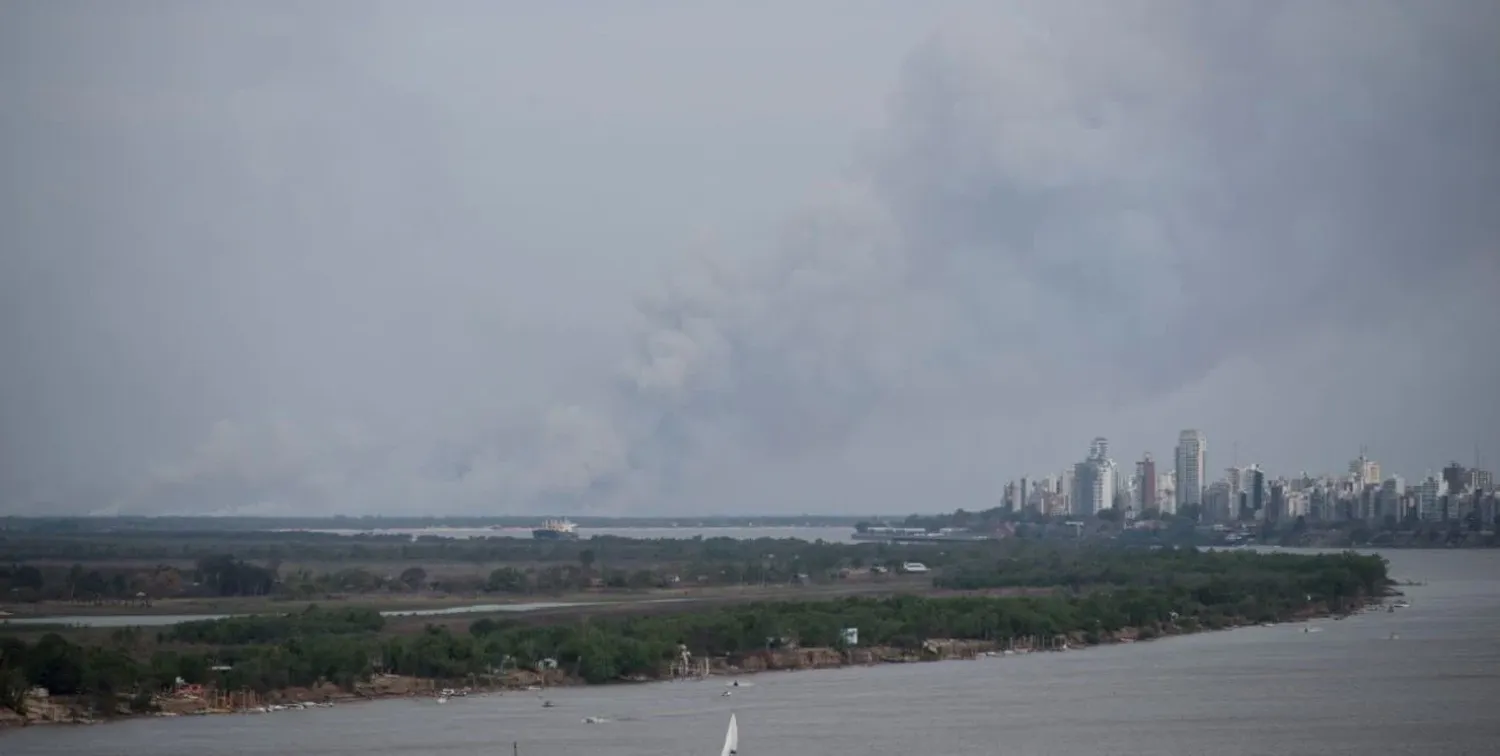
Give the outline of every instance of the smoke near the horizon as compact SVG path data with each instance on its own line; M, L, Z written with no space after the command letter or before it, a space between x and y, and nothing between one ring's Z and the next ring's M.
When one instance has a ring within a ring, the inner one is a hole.
M1018 23L934 37L913 54L894 93L891 115L867 166L791 222L780 247L731 270L700 261L643 308L649 325L625 388L627 406L651 406L679 437L734 428L743 440L775 453L797 454L810 445L839 445L883 402L972 371L999 393L1033 392L1039 371L1051 390L1085 392L1105 375L1115 400L1135 403L1175 391L1250 345L1290 340L1310 321L1379 317L1362 298L1330 296L1345 288L1376 300L1426 290L1413 273L1439 278L1494 253L1495 220L1482 209L1500 194L1500 112L1500 68L1474 70L1467 55L1487 43L1449 23L1356 25L1322 7L1282 6L1278 14L1208 13L1177 3L1170 13L1143 13L1135 4L1038 13L1037 26ZM1500 28L1494 6L1471 28ZM1026 359L1013 361L975 344L999 345ZM1367 109L1348 111L1339 99L1355 99ZM1371 56L1380 49L1405 51L1403 56Z
M444 403L441 379L414 377L433 394L399 412L380 395L337 413L347 421L222 420L184 460L157 469L112 507L146 512L593 511L704 511L716 497L740 507L755 495L730 496L725 489L779 491L761 479L821 461L833 477L892 458L888 451L858 457L874 437L920 439L924 427L1001 417L1025 447L1047 426L1066 427L1079 451L1094 434L1077 415L1168 402L1238 357L1276 354L1323 329L1374 328L1473 285L1494 287L1500 223L1500 66L1492 50L1500 6L1475 0L1413 6L1392 0L1357 4L1156 2L1016 4L966 17L918 44L899 73L885 118L848 168L784 224L773 243L753 254L696 250L638 301L636 335L590 365L620 360L615 373L602 370L502 407ZM912 476L951 474L955 446L946 446L929 459L911 451ZM418 247L446 243L456 231L418 226L405 237ZM863 510L920 508L894 499L866 504ZM513 353L491 365L510 372L525 358ZM1493 376L1494 359L1457 368ZM419 330L390 334L393 339L442 338ZM432 420L434 406L460 419ZM966 490L982 505L991 492Z

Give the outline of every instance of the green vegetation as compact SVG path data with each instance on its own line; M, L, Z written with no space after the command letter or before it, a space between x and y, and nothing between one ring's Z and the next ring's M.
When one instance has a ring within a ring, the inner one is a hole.
M315 606L299 614L276 616L247 616L185 622L174 625L162 636L164 640L191 644L246 645L278 643L309 636L366 634L380 631L385 625L384 617L377 611L366 609L321 610Z
M1075 591L1104 586L1159 589L1170 595L1194 594L1202 604L1220 604L1229 596L1250 596L1264 602L1292 599L1327 602L1337 611L1358 598L1378 591L1385 579L1385 564L1380 558L1349 553L1311 555L1267 554L1245 551L1201 551L1194 549L1077 548L1036 549L1009 555L987 562L968 562L933 579L936 587L966 590L1012 587L1061 585Z
M865 543L854 544L767 538L634 539L605 536L576 541L543 541L505 537L465 539L289 533L195 533L132 532L103 534L0 534L0 591L21 601L233 596L267 596L312 600L335 594L410 593L416 592L541 594L552 595L586 589L642 590L681 584L700 585L772 584L833 581L873 565L891 566L916 559L934 567L1004 549L1002 544L949 544L941 548Z
M458 539L428 535L414 540L407 536L256 532L252 533L219 532L197 533L145 532L67 535L47 534L0 534L0 563L22 563L39 560L91 563L127 560L179 563L232 554L241 559L259 562L412 562L488 564L493 563L576 562L589 551L601 562L740 562L832 556L834 561L844 557L870 556L876 544L851 544L783 538L750 539L715 537L645 539L603 536L571 541L505 537Z
M347 687L377 671L446 680L472 679L556 664L561 672L588 683L660 677L683 648L698 656L741 658L794 646L840 648L843 627L858 627L861 643L915 651L931 638L1002 642L1015 638L1068 636L1095 643L1130 628L1144 637L1241 623L1283 620L1322 610L1344 611L1383 591L1388 583L1382 558L1349 554L1314 556L1106 548L1032 547L987 562L973 558L935 579L939 587L977 589L1010 586L1056 586L1052 596L1019 598L972 596L949 598L903 597L771 602L638 616L603 616L548 623L531 618L474 620L467 633L433 625L415 633L396 633L376 611L311 609L293 615L244 617L180 624L158 634L153 642L134 629L116 630L107 641L85 648L51 632L29 645L17 638L0 638L0 704L15 700L19 687L42 684L56 694L88 697L104 713L125 696L145 700L177 679L228 689L269 690L327 682Z

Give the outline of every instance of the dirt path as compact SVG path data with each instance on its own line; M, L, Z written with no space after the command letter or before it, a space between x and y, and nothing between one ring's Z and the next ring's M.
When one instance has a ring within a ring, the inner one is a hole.
M388 623L387 630L399 633L415 631L430 625L445 626L459 631L481 617L502 617L530 624L548 624L570 617L595 616L635 616L689 612L710 607L720 607L766 601L817 601L858 596L877 597L900 595L918 595L931 597L1048 595L1055 589L1002 589L966 592L934 589L927 578L897 578L886 581L848 582L809 586L733 587L615 596L613 600L547 608L518 613L480 613L438 616L392 617Z
M77 604L50 602L9 608L17 617L34 616L76 617L110 615L140 616L281 614L301 611L308 606L369 608L380 611L420 611L496 605L555 603L566 605L520 611L478 611L439 615L390 616L387 626L399 633L431 624L462 628L482 616L503 617L531 622L549 622L572 616L674 613L708 607L767 601L812 601L858 596L920 595L929 596L1046 594L1050 589L961 592L934 589L928 576L889 576L880 578L807 585L758 585L712 586L633 592L587 591L556 595L483 594L431 596L409 595L356 595L318 600L275 600L266 598L176 599L153 602L150 606L109 604Z

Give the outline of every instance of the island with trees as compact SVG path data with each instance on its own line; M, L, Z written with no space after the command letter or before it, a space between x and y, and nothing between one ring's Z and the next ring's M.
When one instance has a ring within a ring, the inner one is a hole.
M278 612L153 627L97 628L0 626L0 707L12 722L43 719L33 707L65 708L73 718L240 708L282 701L317 701L404 694L447 687L481 689L659 680L676 676L948 658L1009 650L1065 648L1352 612L1389 591L1385 560L1351 553L1304 555L1141 547L1089 542L998 542L921 550L933 572L867 583L871 590L844 596L801 585L795 576L816 573L830 587L852 579L838 575L912 557L910 552L892 545L692 541L673 543L619 541L516 546L533 550L485 576L485 591L539 591L547 552L589 577L633 556L675 555L705 575L756 577L753 567L792 577L778 589L671 602L626 601L550 612L393 618L368 606L288 603ZM205 556L182 577L205 591L257 595L286 590L285 574L263 562L226 554ZM432 565L391 570L390 590L402 591L431 580ZM656 597L660 573L633 583L624 569L624 585L597 589ZM101 564L67 580L73 591L110 587ZM468 551L501 548L493 544L418 544L417 549ZM10 568L10 580L37 581L24 565Z

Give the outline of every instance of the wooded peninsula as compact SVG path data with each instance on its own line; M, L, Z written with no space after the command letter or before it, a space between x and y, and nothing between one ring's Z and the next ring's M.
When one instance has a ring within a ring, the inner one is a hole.
M185 685L216 702L237 691L244 701L310 700L378 695L382 678L424 681L415 687L461 686L478 689L656 680L711 671L734 673L764 669L948 658L1000 649L1073 647L1350 612L1387 593L1390 583L1383 558L1350 553L1309 555L1056 543L962 545L951 548L916 547L933 572L843 598L813 599L798 593L798 575L836 582L914 556L901 546L778 541L774 558L764 542L592 540L586 544L539 544L512 539L529 558L491 572L481 589L536 593L557 588L535 583L541 549L560 549L576 562L583 589L649 597L662 590L665 569L651 570L651 579L593 582L609 562L630 562L625 556L674 552L684 563L703 575L767 578L772 567L791 579L772 600L666 603L622 600L611 608L561 614L391 618L370 607L303 604L291 611L186 622L155 628L34 628L0 625L0 710L23 722L40 689L83 717L102 718L166 710ZM220 592L271 593L295 589L270 565L225 554L199 557L199 568L185 575ZM452 547L504 550L506 543Z

